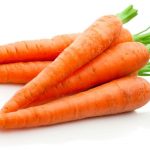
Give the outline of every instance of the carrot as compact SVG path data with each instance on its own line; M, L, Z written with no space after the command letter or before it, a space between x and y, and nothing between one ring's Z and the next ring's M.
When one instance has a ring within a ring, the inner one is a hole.
M22 61L20 62L33 61L37 61L44 60L46 61L53 60L67 47L81 34L79 33L75 33L77 34L68 34L60 35L56 36L51 39L32 40L28 41L22 41L5 45L1 46L0 47L0 54L1 60L0 58L0 63L10 63L17 62ZM144 35L147 40L142 41L144 40L141 39L141 35L135 35L134 37L135 41L138 41L145 44L148 42L149 42L149 33ZM123 35L121 40L120 38L120 42L126 42L126 38L131 38L131 34L126 30L122 30L122 36L124 32L124 38ZM116 45L116 42L114 41L111 46Z
M112 15L108 16L104 16L95 21L94 23L79 36L77 38L73 43L69 46L50 64L31 81L27 84L11 98L9 102L3 107L2 112L9 112L18 110L20 107L30 103L35 100L41 95L49 88L57 84L68 77L74 72L93 59L107 49L119 34L122 26L122 23L125 23L132 18L135 13L136 16L137 11L132 8L132 6L131 6L118 15L114 16Z
M46 61L53 60L67 47L81 34L79 33L75 33L77 34L66 34L53 37L55 38L49 39L36 40L24 41L18 42L1 46L0 47L0 57L4 59L0 59L0 63L9 63L21 61L37 61L44 60ZM146 41L143 37L141 40L141 34L143 31L139 34L133 36L133 37L135 41L138 41L145 44L148 42L149 43L150 38L150 34L145 34L145 38L147 39ZM125 30L122 30L122 31L121 35L124 31L125 36L120 39L120 42L127 42L125 38L130 38L131 34ZM116 45L114 41L112 45ZM146 31L150 28L148 28L144 31Z
M40 62L38 61L36 62L23 62L8 64L4 64L0 65L0 83L25 83L31 80L32 79L39 73L49 64L50 64L50 61L44 61Z
M0 83L20 83L18 84L22 83L26 83L28 82L36 76L37 76L39 72L40 72L48 65L48 61L44 61L38 62L34 61L36 62L28 62L16 63L4 64L0 65ZM120 43L133 41L138 41L143 43L147 43L148 44L148 40L146 40L150 38L150 33L145 34L144 35L142 30L142 33L141 31L139 36L139 33L132 36L130 32L127 29L123 28L120 33L119 37L115 39L115 40L111 45L111 47L116 45ZM148 28L143 31L147 31L150 28ZM66 40L69 36L65 36ZM133 73L133 75L137 74L138 73ZM61 35L60 37L62 37Z
M51 61L43 61L39 62L35 61L36 62L24 62L4 64L0 65L0 83L20 83L18 84L22 83L26 83L28 82L40 73L50 62ZM128 30L123 28L119 36L112 44L112 46L117 45L119 43L121 43L130 41L134 40L132 38L132 36ZM67 36L66 37L67 39Z
M38 62L34 61L36 62L28 62L18 63L4 64L0 65L0 83L20 83L18 84L22 83L26 83L28 82L36 76L37 76L39 72L40 72L48 65L48 61L44 61ZM134 41L132 40L136 41L136 40L144 43L147 42L147 37L149 40L150 36L150 33L147 33L145 38L145 34L142 34L140 31L140 37L138 33L138 36L137 34L132 36L130 32L127 29L123 28L120 33L119 37L115 39L115 40L111 45L111 47L116 45L120 43ZM133 73L133 75L137 75L137 73ZM143 31L146 31L150 28L147 28L147 29ZM67 38L67 36L64 37Z
M120 32L120 36L119 34L118 38L115 39L111 44L109 48L114 46L120 43L129 42L134 41L134 39L132 35L129 31L130 30L128 30L124 28L122 28ZM141 38L142 38L142 37L141 36Z
M51 39L46 39L30 41L23 41L5 45L1 46L0 47L0 63L8 63L17 62L22 61L20 62L31 61L35 61L46 60L51 61L49 60L54 60L58 54L72 43L78 35L78 34L68 34L64 35L57 36Z
M18 128L35 127L39 126L50 125L60 123L76 120L93 117L98 116L110 115L115 114L132 111L144 105L149 101L150 97L150 84L145 80L141 78L137 77L125 77L127 78L122 78L105 84L89 90L84 92L78 93L78 94L62 98L47 104L35 107L19 110L15 112L5 113L0 115L0 129L14 128Z
M31 61L35 61L46 60L48 61L53 60L67 47L81 34L79 33L75 34L66 34L57 36L51 39L33 40L27 41L23 41L14 43L1 46L0 47L0 63L10 63L17 62L22 61L20 62ZM127 22L135 16L137 15L137 11L132 8L132 6L128 6L130 7L127 9L122 13L118 14L118 16L120 16L124 22L124 23ZM127 13L127 17L126 15Z
M46 103L54 99L62 96L79 92L90 88L94 86L99 85L124 76L129 75L129 74L138 70L148 62L149 56L148 50L146 48L143 44L135 42L125 42L127 43L122 43L115 46L115 47L111 48L104 52L95 59L93 60L89 63L81 68L69 77L62 82L57 85L50 88L45 91L42 95L38 97L38 99L29 104L23 107L28 107L41 104ZM13 100L9 103L13 102ZM21 104L20 107L21 109Z
M36 40L24 41L18 42L1 46L0 47L0 57L3 59L0 59L0 63L12 63L22 61L20 62L33 61L39 61L43 60L48 61L53 60L67 47L81 34L77 33L79 34L66 34L53 37L55 38L49 39ZM131 34L125 29L121 31L121 34L122 38L120 38L120 42L123 42L131 38ZM114 45L118 42L116 41L112 44Z

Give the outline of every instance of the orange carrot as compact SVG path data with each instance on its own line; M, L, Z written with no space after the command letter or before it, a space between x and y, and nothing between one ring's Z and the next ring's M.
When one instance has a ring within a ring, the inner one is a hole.
M128 8L120 14L116 16L110 15L112 16L104 16L95 21L94 23L79 36L77 38L73 43L69 46L49 65L36 77L15 94L2 109L2 112L9 112L18 110L19 108L28 104L35 100L41 95L49 88L57 84L62 81L68 77L74 72L89 62L108 48L115 39L119 34L121 30L122 24L130 20L137 11L133 11L132 7L132 5L130 9Z
M58 55L60 53L74 41L80 34L80 33L76 34L68 34L57 36L51 39L33 40L27 41L23 41L14 43L1 46L0 47L0 63L8 63L17 62L22 61L20 62L29 61L36 61L45 60L47 61L54 60ZM137 10L133 9L133 6L129 6L125 11L117 15L122 19L124 23L128 22L128 21L137 15ZM136 39L141 41L139 36L135 36L135 40Z
M118 38L115 39L110 46L111 47L112 47L120 43L128 42L135 41L133 38L132 34L129 32L130 31L124 28L123 27Z
M35 61L46 60L51 61L49 60L54 60L59 53L67 47L75 40L78 35L78 34L68 34L64 35L57 36L51 39L47 39L31 41L26 41L18 42L11 44L0 46L0 63L9 63L23 61L21 62L28 61Z
M48 65L48 61L44 61L38 62L34 61L36 62L28 62L18 63L4 64L0 65L0 83L20 83L18 84L22 83L26 83L28 82L36 76L37 76L39 72L40 72ZM128 30L123 28L120 33L119 37L115 39L115 40L111 45L111 47L120 43L127 42L135 40L142 42L144 42L148 40L146 39L150 37L150 32L148 35L147 33L145 38L145 35L146 34L140 34L140 38L138 34L138 39L136 38L137 36L135 35L134 34L134 39ZM69 36L65 36L66 40L68 37Z
M60 123L76 120L92 117L99 116L109 115L132 111L144 105L149 101L150 97L150 84L145 80L141 78L137 77L128 77L119 79L103 85L78 94L59 99L50 103L43 105L20 110L13 112L2 114L0 116L0 129L15 128L22 128L42 126L46 125L50 125Z
M38 62L34 61L36 62L24 62L4 64L0 65L0 83L14 83L18 84L22 83L26 83L28 82L36 76L47 66L49 61L44 61ZM127 41L132 41L132 36L128 30L126 29L122 29L120 34L118 38L112 43L112 46L117 45L118 43L129 42ZM67 39L67 36L66 37Z
M37 61L44 60L46 61L53 60L67 47L81 34L79 33L75 34L66 34L53 37L55 38L49 39L36 40L24 41L18 42L1 46L0 47L0 57L2 58L0 61L0 63L11 63L21 61L21 62L32 61ZM142 35L133 35L133 38L132 36L128 30L124 29L122 29L118 40L118 38L110 45L112 46L116 45L118 43L126 42L132 38L135 40L133 41L138 41L145 44L146 43L148 43L148 40L150 36L150 33Z
M132 42L125 42L127 43L122 43L115 46L115 47L111 48L104 52L95 59L86 65L81 68L77 71L71 76L62 82L57 85L46 90L42 95L38 97L38 99L34 101L30 104L23 107L28 107L41 104L46 103L55 98L61 97L62 96L79 92L90 88L94 86L99 85L124 76L129 75L129 74L138 70L147 63L149 59L149 55L148 51L144 45L140 43ZM11 105L11 100L10 103ZM20 107L21 109L21 104Z
M26 41L18 42L11 44L0 46L0 57L3 59L0 59L0 63L8 63L19 62L19 61L23 62L30 61L37 61L44 60L46 61L53 60L67 47L81 34L77 33L79 34L66 34L53 37L55 38L49 39L38 40ZM127 41L132 38L132 36L129 31L125 30L127 29L122 29L120 34L120 38L113 42L113 45L116 45L116 43L126 42ZM120 39L120 42L119 41Z
M0 65L0 83L26 83L31 80L39 73L49 64L50 64L50 61L41 61L43 62L36 61L38 62L34 61L36 62L24 62L8 64L4 64Z

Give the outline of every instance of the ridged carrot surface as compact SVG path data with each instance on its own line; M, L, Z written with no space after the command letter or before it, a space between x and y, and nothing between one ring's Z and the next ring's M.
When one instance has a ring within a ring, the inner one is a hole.
M68 77L74 72L84 65L86 64L106 50L120 33L122 25L121 19L119 17L111 15L112 16L104 16L97 20L87 29L79 36L76 39L73 43L69 46L49 65L36 77L31 81L27 84L12 97L8 103L3 107L2 112L9 112L18 110L21 106L24 106L30 103L35 100L46 91L46 90L62 81Z
M81 33L77 34L66 34L53 37L55 38L49 39L33 40L27 41L23 41L5 45L0 46L0 63L11 63L15 62L34 61L47 60L49 61L55 59L58 55L61 52L73 42L80 34ZM131 5L130 5L120 13L117 14L117 17L121 19L123 23L127 23L129 21L137 15L137 10ZM140 39L139 35L136 39Z
M60 35L56 36L51 39L32 40L28 41L23 41L5 45L0 46L0 63L11 63L18 62L35 61L39 61L43 60L48 61L53 60L67 47L81 34L78 33L76 34L68 34ZM126 42L130 37L131 39L131 34L126 29L122 29L121 33L120 38L119 37L120 42ZM115 41L114 41L112 45L114 45L119 41L117 40Z
M92 117L116 114L125 112L132 111L144 105L149 101L150 97L150 84L145 80L141 78L137 77L128 77L119 79L103 85L78 94L60 99L47 104L35 107L24 109L14 112L3 114L0 115L0 129L15 128L22 128L42 126L46 125L50 125L60 123L76 120Z
M0 83L14 83L18 84L22 83L26 83L28 82L35 77L48 65L50 61L34 61L32 62L21 62L5 64L0 64ZM123 28L120 33L119 37L111 44L113 46L119 43L127 42L132 41L132 36L128 30ZM67 39L67 36L66 37Z
M21 62L17 63L1 64L0 67L0 83L16 83L14 84L18 83L21 84L29 82L31 80L41 72L47 65L51 63L50 61L37 61L33 62Z
M55 36L54 38L50 39L35 40L27 41L23 41L5 45L1 46L0 47L0 63L9 63L22 61L20 62L31 61L49 60L47 61L53 60L67 47L75 40L78 35L79 34L67 34L63 35Z
M143 44L135 42L125 42L127 43L122 43L115 46L115 47L111 48L104 52L99 56L89 63L81 68L77 71L71 76L59 84L48 89L32 103L28 105L25 106L27 107L42 104L52 100L52 99L66 95L76 93L90 88L94 86L102 84L110 81L127 75L140 69L141 67L146 65L149 59L149 53L147 49ZM11 105L11 100L10 103ZM20 107L21 109L21 104Z

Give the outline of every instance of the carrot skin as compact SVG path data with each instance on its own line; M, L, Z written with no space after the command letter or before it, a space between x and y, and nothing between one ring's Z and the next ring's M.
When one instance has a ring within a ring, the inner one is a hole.
M1 64L0 67L0 83L14 83L21 84L29 82L31 80L44 69L47 65L51 63L50 61L46 61L38 62L40 61L36 61L34 62L21 62L17 63Z
M46 125L50 125L60 123L76 120L92 117L116 114L125 112L132 111L144 105L149 101L150 97L150 84L145 80L141 78L137 77L125 77L120 79L112 81L101 86L96 87L87 91L79 93L78 94L62 98L47 104L35 107L19 110L15 112L12 112L0 115L0 129L15 128L22 128L42 126Z
M130 30L128 30L124 28L122 28L119 36L117 36L119 37L115 39L111 44L109 48L110 48L117 45L117 44L121 43L134 41L132 35L129 31Z
M81 34L79 33L75 34L67 34L56 36L51 39L32 40L28 41L23 41L5 45L1 46L0 47L0 56L1 58L0 63L12 63L22 61L20 62L33 61L39 61L43 60L48 61L53 60L67 47ZM112 46L116 45L116 43L127 42L127 40L132 38L131 34L126 29L122 29L121 34L122 35L113 42Z
M32 40L28 41L23 41L5 45L1 46L0 47L0 56L1 58L0 63L12 63L22 61L20 62L35 61L44 61L42 60L48 61L53 60L67 47L81 34L79 33L75 34L67 34L56 36L51 39ZM118 43L126 42L132 39L132 35L130 34L128 30L123 28L121 31L119 38L115 38L117 39L112 43L111 47L117 44Z
M23 41L14 43L1 46L0 47L0 63L12 63L22 61L20 62L33 61L37 61L46 60L48 61L53 60L67 47L76 39L79 34L66 34L62 35L56 36L51 39L43 39L39 40Z
M64 81L55 86L50 88L43 93L43 95L39 96L39 98L31 103L23 107L29 107L46 103L56 98L86 90L94 86L102 84L121 77L126 76L140 69L141 67L146 65L149 59L149 55L148 51L144 45L140 43L134 42L125 42L127 43L122 43L115 46L115 47L111 48L104 52L99 56L86 65L81 68Z
M70 75L81 67L89 62L108 48L121 31L122 23L120 19L116 16L104 16L97 20L86 30L69 46L49 65L41 72L31 81L27 84L10 99L10 101L2 108L2 112L9 112L18 110L22 106L24 106L30 103L35 100L41 95L49 88L57 84L65 79L70 76Z
M34 78L36 76L47 66L49 61L34 61L32 62L21 62L5 64L1 64L0 67L0 83L8 83L23 84L28 82ZM133 41L132 40L132 36L130 32L126 29L123 28L120 33L119 37L115 39L115 40L111 45L111 47L116 45L120 43L127 42ZM66 35L65 37L66 39L70 36ZM61 35L60 38L62 37ZM69 42L69 39L68 40ZM47 41L48 43L48 40ZM34 44L34 41L33 42ZM44 52L44 49L43 50Z

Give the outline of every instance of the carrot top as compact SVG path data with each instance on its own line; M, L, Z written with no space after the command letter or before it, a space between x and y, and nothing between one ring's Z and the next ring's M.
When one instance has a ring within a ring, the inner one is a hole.
M133 5L130 5L121 12L116 15L121 19L121 20L123 24L127 23L128 22L133 18L136 16L137 16L138 12L136 9L134 9Z
M150 25L149 27L142 31L134 35L133 36L134 41L140 42L144 44L150 44L150 32L149 32L147 32L148 31L150 29ZM150 46L148 46L148 50L149 48ZM146 32L147 33L144 33Z
M150 76L150 62L148 62L145 66L138 71L138 75L141 76ZM146 45L146 46L150 54L150 44L149 44ZM149 38L149 43L150 43L150 39ZM150 34L150 33L149 32L149 34ZM150 35L149 36L150 38ZM147 41L148 43L148 40Z
M141 76L150 76L150 62L148 62L147 65L146 65L141 69L138 71L138 75Z
M143 43L147 48L147 49L149 52L150 54L150 32L146 32L150 29L150 26L148 27L142 31L136 34L132 35L133 36L133 40L137 42ZM150 62L148 62L147 65L146 65L138 71L138 75L141 76L150 76Z
M150 39L149 42L146 46L150 54Z

